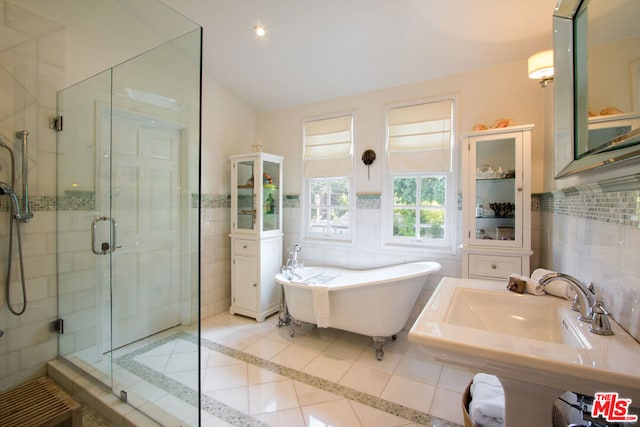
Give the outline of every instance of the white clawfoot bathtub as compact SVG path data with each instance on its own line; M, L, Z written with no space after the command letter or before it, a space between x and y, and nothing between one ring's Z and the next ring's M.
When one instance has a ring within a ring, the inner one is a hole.
M276 274L276 282L283 285L288 314L293 322L291 336L295 335L295 326L302 322L312 323L322 327L330 327L373 337L376 347L376 356L380 360L384 357L383 347L386 337L395 337L403 328L426 281L426 276L439 270L442 266L435 262L414 262L366 270L355 270L331 267L305 267L297 272L298 276L288 279L285 273Z

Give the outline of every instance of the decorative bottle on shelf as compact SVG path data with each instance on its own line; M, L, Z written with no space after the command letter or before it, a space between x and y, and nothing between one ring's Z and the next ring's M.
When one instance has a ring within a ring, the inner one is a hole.
M273 213L274 209L274 200L272 196L272 194L269 194L266 201L265 209L265 213Z

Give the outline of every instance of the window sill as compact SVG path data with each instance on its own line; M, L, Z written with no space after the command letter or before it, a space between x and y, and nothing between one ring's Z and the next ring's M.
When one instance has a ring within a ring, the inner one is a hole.
M423 251L428 254L447 255L457 255L457 247L455 246L452 247L447 245L439 246L427 245L429 244L412 243L389 242L382 244L385 249L397 251Z
M335 238L318 236L307 236L302 238L302 243L307 243L312 245L327 246L336 245L345 246L353 246L354 242L352 238L344 239Z

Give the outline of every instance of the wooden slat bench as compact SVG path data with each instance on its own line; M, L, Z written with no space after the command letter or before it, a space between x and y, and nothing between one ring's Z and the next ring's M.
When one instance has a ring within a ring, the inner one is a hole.
M0 393L0 425L4 427L25 427L29 426L52 427L75 427L82 426L82 412L80 404L73 399L65 392L49 377L41 377L4 392Z

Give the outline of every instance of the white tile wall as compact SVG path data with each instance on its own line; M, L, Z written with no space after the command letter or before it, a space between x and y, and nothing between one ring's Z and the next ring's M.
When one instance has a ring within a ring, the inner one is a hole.
M206 318L227 310L230 306L231 282L231 248L229 235L230 231L230 211L228 207L203 207L201 215L201 291L200 295L201 301L201 317Z
M48 118L55 110L57 92L64 83L64 61L65 31L59 24L32 13L16 4L0 1L0 31L2 35L0 47L0 132L5 142L19 146L13 138L17 130L27 129L29 133L29 184L30 196L53 196L55 192L56 136L48 127ZM49 331L49 323L57 318L56 255L56 212L36 209L34 218L28 223L21 226L28 305L25 314L19 317L12 315L6 307L4 281L7 266L9 217L7 211L0 212L0 327L5 333L0 339L0 391L46 373L46 362L57 355L57 334ZM12 273L12 302L21 308L20 273L16 238L14 234ZM10 166L8 153L0 149L0 180L8 182ZM19 169L21 162L20 149L16 147L16 158ZM16 187L22 185L18 179Z
M541 198L541 262L543 266L568 273L585 282L594 282L597 299L604 302L616 321L640 341L640 267L638 255L640 251L640 191L635 174L584 184L551 193L544 193Z
M49 223L49 215L37 213L31 222L22 226L25 271L28 305L25 314L19 317L15 316L6 308L5 293L5 284L8 242L7 227L9 222L8 213L4 212L0 214L0 246L0 295L0 329L5 333L0 339L0 391L45 374L47 361L57 356L57 334L49 331L49 323L57 318L57 301L55 287L50 285L56 281L56 263L55 253L47 243L49 234L54 229L44 232L41 223ZM15 308L22 308L22 298L17 250L14 234L14 247L12 269L12 302Z
M543 238L545 242L545 251L542 262L544 266L573 275L584 282L593 282L599 299L605 302L607 307L613 314L613 318L640 342L640 261L640 228L548 212L542 212Z

